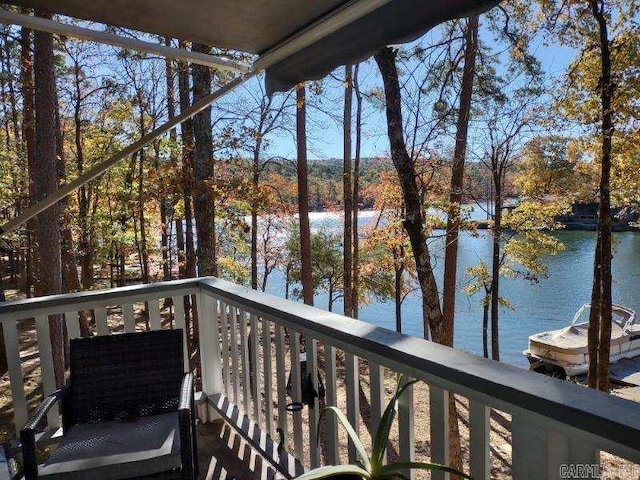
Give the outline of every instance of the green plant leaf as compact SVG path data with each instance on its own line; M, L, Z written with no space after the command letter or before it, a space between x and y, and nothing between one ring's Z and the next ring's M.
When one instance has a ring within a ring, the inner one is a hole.
M339 465L335 466L327 466L312 470L296 478L296 480L319 480L333 477L339 475L357 475L364 479L371 479L370 473L358 466L354 465Z
M413 380L403 384L403 375L399 375L396 390L392 398L385 409L379 424L372 447L371 459L371 463L373 471L377 471L382 466L384 453L387 447L389 434L394 420L399 398L405 390L417 382L417 380Z
M360 458L361 458L363 466L367 471L371 471L371 463L364 447L361 441L346 416L336 407L332 406L329 406L324 408L318 421L319 425L326 412L332 411L345 429L350 439L353 443Z
M434 470L447 472L470 480L474 479L470 476L453 468L438 464L425 462L398 462L383 466L373 472L372 479L381 480L387 478L393 478L403 474L399 473L404 470L418 469L427 470Z

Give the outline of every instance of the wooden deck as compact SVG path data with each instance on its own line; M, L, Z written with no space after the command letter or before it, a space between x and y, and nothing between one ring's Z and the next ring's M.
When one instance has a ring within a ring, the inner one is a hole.
M221 420L211 423L197 425L198 436L197 440L198 444L199 480L273 480L286 478L278 472L226 423Z

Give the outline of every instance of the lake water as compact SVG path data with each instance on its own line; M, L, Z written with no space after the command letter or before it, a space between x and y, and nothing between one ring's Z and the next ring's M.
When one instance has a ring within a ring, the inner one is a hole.
M560 328L568 324L579 307L590 299L595 241L595 232L559 231L553 234L565 244L566 250L548 259L549 277L536 284L523 280L501 279L501 295L513 305L514 311L502 308L500 314L500 352L502 361L518 366L527 367L527 362L521 352L527 347L528 336L537 332ZM477 238L464 231L460 236L458 267L458 291L456 297L455 328L454 347L482 355L482 315L481 294L470 297L462 291L465 268L483 261L489 264L491 252L491 231L481 231ZM625 232L614 234L613 271L613 298L615 302L636 310L640 309L640 234ZM391 329L395 329L395 307L393 301L370 303L361 307L360 319ZM403 305L403 332L415 336L423 336L421 302L418 294L406 299ZM340 216L329 213L311 214L312 229L323 227L334 231L340 228L342 220ZM437 279L441 288L443 271L444 241L440 238L432 240L430 245ZM270 292L283 296L284 288L281 276L270 277ZM318 294L315 299L315 305L320 308L328 308L326 295ZM373 212L362 212L359 223L366 224L374 218ZM342 303L336 302L333 309L337 313L342 313Z

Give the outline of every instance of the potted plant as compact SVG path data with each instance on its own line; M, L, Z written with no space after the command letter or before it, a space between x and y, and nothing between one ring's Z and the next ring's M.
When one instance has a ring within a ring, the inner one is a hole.
M384 454L388 445L390 430L397 411L399 398L407 388L418 381L414 380L404 383L400 374L396 389L392 398L385 409L374 437L370 456L368 456L362 443L349 421L343 413L335 407L329 406L322 410L319 420L319 424L328 412L333 412L355 446L359 459L359 465L334 465L321 467L308 472L296 478L300 480L320 480L330 478L334 480L381 480L406 479L406 471L411 469L436 470L448 472L467 479L474 480L469 476L453 468L438 464L425 462L398 462L384 464ZM318 445L320 430L318 427Z

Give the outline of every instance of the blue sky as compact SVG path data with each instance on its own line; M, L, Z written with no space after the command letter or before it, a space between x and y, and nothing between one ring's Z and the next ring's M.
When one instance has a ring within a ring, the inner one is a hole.
M342 124L310 107L308 113L308 155L310 159L325 158L342 158L343 154ZM362 157L373 157L387 154L389 149L384 112L376 109L365 100L363 122ZM548 77L548 84L552 85L555 80L560 79L575 56L575 50L557 45L545 45L541 39L537 39L531 52L541 61L543 69ZM337 77L344 76L344 68L340 67L325 82L325 93L329 98L331 110L337 115L341 115L343 106L343 90ZM272 146L269 154L290 158L296 158L295 138L291 134L271 138ZM373 60L369 59L360 66L361 83L364 90L380 83L379 71ZM481 28L481 41L494 46L491 32ZM427 42L438 33L433 31L426 34L420 41Z

